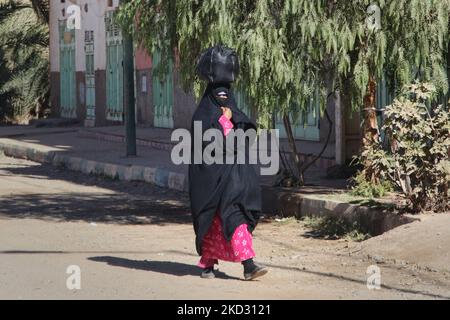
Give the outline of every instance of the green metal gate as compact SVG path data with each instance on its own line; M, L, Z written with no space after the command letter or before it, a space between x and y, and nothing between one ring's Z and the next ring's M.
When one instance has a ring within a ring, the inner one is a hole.
M108 11L105 17L106 35L106 70L106 120L123 121L123 98L124 100L123 91L123 47L122 36L120 28L113 20L114 11Z
M170 62L167 73L162 76L158 76L155 71L153 74L153 94L154 116L154 126L157 127L169 128L173 128L173 66ZM153 70L157 69L161 61L161 56L159 52L155 52L152 58L153 66Z
M66 21L64 20L59 22L60 48L60 116L64 118L76 118L76 85L75 62L75 29L68 30Z
M86 88L86 120L94 122L95 120L95 79L94 56L94 31L85 31L85 44L86 66L85 78Z

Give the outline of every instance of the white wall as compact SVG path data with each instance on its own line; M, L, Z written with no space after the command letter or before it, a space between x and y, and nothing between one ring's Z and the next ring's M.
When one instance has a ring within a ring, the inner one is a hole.
M96 70L106 70L106 50L105 27L104 18L106 11L113 10L118 6L120 0L113 0L113 7L107 7L107 0L68 0L64 3L61 3L61 0L50 0L50 60L52 72L58 72L60 68L59 63L59 21L68 19L67 8L71 5L79 5L81 14L81 28L75 31L76 58L75 56L76 71L85 71L85 53L84 48L85 30L94 30L95 61L94 62ZM88 12L84 11L86 3L88 6ZM66 12L65 18L62 14L64 8Z
M84 32L92 30L94 31L94 48L95 52L94 59L95 70L105 70L106 66L106 50L105 29L105 25L104 21L105 13L108 9L106 0L79 0L82 10L82 34L83 38L81 40L83 46L82 53L78 58L78 60L83 61L83 65L85 65L84 42ZM85 12L84 7L86 3L88 6L88 12Z

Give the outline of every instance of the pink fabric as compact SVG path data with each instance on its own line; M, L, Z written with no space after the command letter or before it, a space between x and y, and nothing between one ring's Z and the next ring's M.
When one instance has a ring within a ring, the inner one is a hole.
M227 136L233 127L233 124L226 116L222 115L218 120L222 127L224 132L224 135Z
M202 256L197 265L202 268L212 267L214 264L218 264L218 259L233 262L240 262L254 257L255 253L253 249L252 236L247 228L247 224L242 224L237 228L235 230L231 240L228 242L225 238L222 231L222 224L219 216L217 213L210 228L203 240L202 249Z

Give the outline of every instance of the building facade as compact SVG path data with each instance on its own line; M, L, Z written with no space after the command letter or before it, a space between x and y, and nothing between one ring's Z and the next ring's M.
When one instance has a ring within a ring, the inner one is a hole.
M76 118L86 126L104 126L124 123L123 74L123 44L121 31L118 25L114 23L113 15L119 4L119 0L51 0L50 5L50 26L51 106L53 115L65 118ZM152 74L152 68L160 61L156 54L153 59L142 49L135 50L136 112L138 122L145 125L170 128L177 127L189 127L190 117L195 107L194 98L181 90L178 84L178 78L175 72L170 72L165 76L157 77Z
M50 51L51 77L51 107L53 116L77 119L87 127L124 124L124 109L123 44L121 31L118 25L114 23L113 15L119 4L119 0L50 0ZM135 53L136 122L144 126L168 128L189 128L192 115L196 105L193 95L187 94L181 89L178 74L173 65L165 76L157 76L152 71L159 64L160 57L157 52L151 58L144 49L138 48ZM331 101L327 106L333 125L330 142L317 165L324 168L343 163L359 152L360 142L360 121L358 113L346 114ZM313 99L307 111L300 118L293 130L300 152L306 157L317 154L322 148L328 136L328 123L320 112L319 104ZM279 118L274 115L274 126L280 130L281 149L288 150L285 131ZM255 112L245 104L245 98L237 91L238 106L256 117Z

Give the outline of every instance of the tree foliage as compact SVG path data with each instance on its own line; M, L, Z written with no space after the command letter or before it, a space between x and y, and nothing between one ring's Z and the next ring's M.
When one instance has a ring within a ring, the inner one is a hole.
M220 43L236 48L240 57L242 70L240 81L245 84L246 92L252 104L256 106L260 114L294 112L305 107L313 93L319 88L323 98L337 87L343 87L354 109L361 108L370 78L378 79L386 72L389 81L400 86L418 77L424 80L431 80L443 91L447 90L443 54L448 38L449 0L350 0L346 1L324 0L320 1L300 0L261 0L253 1L231 0L179 0L175 1L159 0L133 0L120 7L119 19L125 27L133 29L135 37L152 53L157 48L163 52L163 57L171 57L174 50L179 54L179 66L185 89L191 89L198 83L194 73L195 62L202 49ZM380 29L370 27L368 7L375 3L381 11Z
M44 107L48 107L49 99L49 41L48 18L48 1L27 1L23 0L11 1L0 0L0 67L2 71L0 75L0 118L7 117L12 118L19 115L42 112Z

